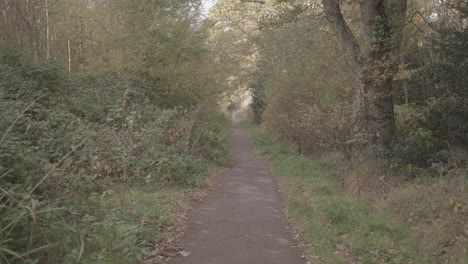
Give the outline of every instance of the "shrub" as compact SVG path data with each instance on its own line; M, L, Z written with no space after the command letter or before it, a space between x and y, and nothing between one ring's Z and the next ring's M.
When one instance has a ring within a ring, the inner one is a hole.
M257 124L258 124L262 123L263 119L263 112L265 111L266 107L265 89L261 83L255 83L250 85L250 90L252 94L252 102L250 106L253 111L254 119Z
M417 166L425 167L436 161L440 161L443 157L441 157L439 152L441 148L437 141L434 139L433 134L430 130L420 128L415 130L410 131L408 135L403 137L402 139L391 144L389 148L389 157L392 163L401 164L411 164Z

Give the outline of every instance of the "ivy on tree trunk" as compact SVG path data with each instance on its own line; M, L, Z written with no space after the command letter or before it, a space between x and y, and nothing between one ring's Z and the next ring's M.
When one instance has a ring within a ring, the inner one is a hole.
M402 30L406 20L407 0L372 0L360 1L360 11L366 39L366 52L362 51L359 43L344 18L339 0L322 0L326 18L341 45L347 64L355 77L355 95L353 111L353 119L351 132L352 138L348 143L371 143L381 145L387 145L393 140L395 133L395 125L392 92L393 79L398 65L402 34Z

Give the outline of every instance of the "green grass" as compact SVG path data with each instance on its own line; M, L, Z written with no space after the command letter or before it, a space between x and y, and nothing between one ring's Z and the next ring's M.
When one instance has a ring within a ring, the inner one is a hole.
M304 241L306 258L314 263L347 263L351 261L366 263L420 263L416 244L411 240L409 230L401 223L386 215L374 209L370 203L349 196L342 192L336 176L325 168L321 166L319 162L300 155L295 152L293 147L286 144L279 144L272 136L264 134L255 126L248 122L243 122L251 135L254 150L267 157L273 168L273 174L277 177L282 192L286 201L286 213L297 223L301 237Z

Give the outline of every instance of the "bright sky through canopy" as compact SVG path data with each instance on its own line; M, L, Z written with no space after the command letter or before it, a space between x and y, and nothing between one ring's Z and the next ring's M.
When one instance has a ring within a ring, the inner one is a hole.
M210 9L212 7L216 4L217 0L202 0L202 13L203 17L207 17Z

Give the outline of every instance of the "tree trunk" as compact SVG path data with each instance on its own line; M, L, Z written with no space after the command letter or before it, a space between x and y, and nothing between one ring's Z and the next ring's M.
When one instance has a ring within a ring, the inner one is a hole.
M67 17L67 46L68 64L68 73L70 76L71 72L71 66L72 62L71 55L71 49L70 32L70 15L68 12Z
M80 39L79 43L80 61L80 69L82 73L84 66L84 52L83 48L84 36L84 31L83 18L84 17L80 16Z
M46 59L49 60L50 58L50 35L49 18L49 5L48 0L45 0L46 22Z
M392 80L389 78L376 80L375 71L380 73L386 70L384 67L375 66L369 63L362 70L356 82L356 88L353 107L352 125L352 129L351 133L353 137L353 142L363 144L371 143L381 145L388 145L392 141L396 131L395 127L394 114L392 91Z
M360 11L368 49L366 53L362 52L357 40L351 31L341 11L340 0L322 0L323 6L327 20L334 31L343 49L343 53L350 69L355 75L355 93L353 111L353 118L350 143L357 143L387 145L393 140L396 131L395 126L392 91L392 80L398 65L402 35L401 34L404 23L407 6L407 0L366 0L360 2Z

